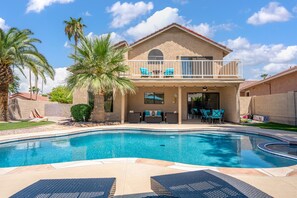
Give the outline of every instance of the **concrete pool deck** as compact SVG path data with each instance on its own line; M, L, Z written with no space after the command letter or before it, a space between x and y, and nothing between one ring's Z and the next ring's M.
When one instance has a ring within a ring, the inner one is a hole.
M150 188L150 176L160 175L205 169L210 169L227 174L246 182L275 197L296 197L297 193L297 165L289 167L260 169L207 167L205 166L196 166L170 162L156 160L132 158L126 159L111 159L69 162L64 163L29 166L10 168L0 168L0 197L8 197L16 192L41 179L52 178L89 178L117 177L117 186L116 195L119 197L141 197L150 195L154 195ZM248 132L256 134L262 134L280 138L284 140L293 142L297 141L297 133L271 130L265 130L257 128L230 124L217 125L199 124L186 124L180 125L158 124L123 124L125 125L106 126L83 128L52 126L45 131L43 130L26 133L27 129L17 133L6 134L0 135L0 142L4 142L23 139L27 139L72 134L91 130L126 129L136 129L159 130L161 129L166 131L179 130L183 131L202 130L235 131Z

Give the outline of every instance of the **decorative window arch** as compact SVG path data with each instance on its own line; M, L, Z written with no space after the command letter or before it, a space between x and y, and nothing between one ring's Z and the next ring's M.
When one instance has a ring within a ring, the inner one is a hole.
M151 64L159 63L160 60L162 65L163 63L164 57L162 51L158 49L154 49L150 51L148 55L148 61L149 59L148 63Z

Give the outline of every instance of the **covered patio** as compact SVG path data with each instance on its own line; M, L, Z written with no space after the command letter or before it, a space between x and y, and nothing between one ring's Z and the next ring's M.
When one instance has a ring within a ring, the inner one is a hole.
M239 123L239 84L237 81L225 83L224 82L216 83L206 82L194 83L188 82L170 83L167 79L167 83L158 83L158 81L149 84L141 82L136 82L137 88L136 94L132 94L121 97L121 123L127 122L128 120L129 113L139 113L142 117L141 121L143 122L143 115L145 111L161 111L162 115L168 113L176 113L178 116L177 124L190 123L196 124L201 123L200 119L200 115L194 115L191 109L224 109L225 112L224 117L225 121L235 123ZM165 121L163 117L163 121Z

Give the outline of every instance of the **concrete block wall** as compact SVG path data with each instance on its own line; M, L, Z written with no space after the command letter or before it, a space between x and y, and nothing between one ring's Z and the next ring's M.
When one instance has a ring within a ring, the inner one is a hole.
M270 121L273 122L293 125L297 125L297 92L287 92L289 93L276 94L259 96L247 97L241 97L241 112L254 114L261 115L266 115L270 117Z
M8 111L9 109L9 115L11 119L26 119L30 118L31 111L35 109L37 109L41 115L41 116L45 116L66 117L70 117L70 109L72 105L73 104L61 104L56 102L44 101L35 101L16 99L11 99L13 100L9 100Z
M44 109L45 107L44 113L45 111L45 116L49 116L64 117L71 117L71 113L70 110L72 106L72 104L68 104L54 103L48 103L50 104L45 104Z

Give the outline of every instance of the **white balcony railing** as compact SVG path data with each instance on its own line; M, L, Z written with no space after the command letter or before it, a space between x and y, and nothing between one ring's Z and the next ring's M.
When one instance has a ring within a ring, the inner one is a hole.
M225 60L164 60L160 61L140 60L129 60L126 64L130 65L130 70L124 75L132 79L155 78L208 78L233 79L239 78L237 79L243 78L242 63L238 60L227 61Z

